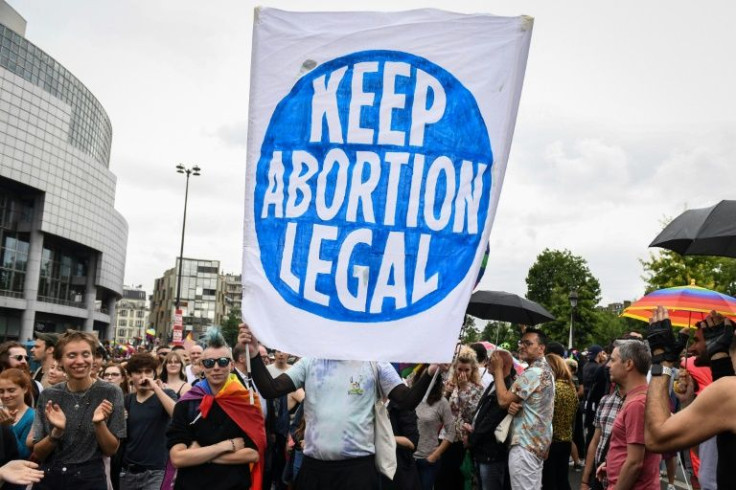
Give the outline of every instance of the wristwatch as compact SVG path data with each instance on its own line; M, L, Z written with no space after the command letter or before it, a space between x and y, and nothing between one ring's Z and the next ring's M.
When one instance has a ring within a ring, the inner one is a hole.
M654 378L654 376L659 376L666 375L672 378L674 373L674 369L670 367L664 366L660 364L653 364L651 367L651 374Z

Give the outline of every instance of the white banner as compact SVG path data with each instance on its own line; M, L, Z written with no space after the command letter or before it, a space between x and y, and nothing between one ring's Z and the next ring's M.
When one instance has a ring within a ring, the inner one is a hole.
M396 13L349 12L333 13L297 13L265 8L256 10L252 55L243 263L243 317L263 344L298 355L335 359L400 361L450 361L488 240L508 158L526 63L533 21L530 17L502 17L421 10Z

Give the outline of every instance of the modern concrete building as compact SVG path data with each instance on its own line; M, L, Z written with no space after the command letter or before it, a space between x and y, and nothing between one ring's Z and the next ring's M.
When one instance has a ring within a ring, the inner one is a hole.
M116 342L121 343L132 341L136 338L144 339L149 319L149 313L148 302L146 296L146 292L139 287L130 287L124 286L123 291L123 297L116 305L115 327L113 337Z
M183 312L184 336L190 331L195 339L205 331L207 326L221 324L225 311L224 279L219 273L220 261L184 258L182 265L182 275L180 301L180 306ZM173 323L173 315L176 304L179 257L172 269L165 271L163 276L155 280L154 290L151 297L150 312L150 322L156 330L157 336L162 339L170 339Z
M242 278L241 274L228 274L223 275L225 300L225 316L229 315L232 310L242 311L242 295L243 293Z
M81 81L45 52L24 38L25 20L4 1L0 0L0 338L30 339L34 329L53 331L75 328L96 332L108 339L116 301L122 297L128 226L123 216L114 209L116 178L109 169L112 127L103 107Z

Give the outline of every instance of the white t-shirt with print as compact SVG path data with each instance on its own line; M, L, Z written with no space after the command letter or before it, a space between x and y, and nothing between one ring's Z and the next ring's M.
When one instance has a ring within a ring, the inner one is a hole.
M373 408L377 397L374 371L371 363L360 361L344 361L302 358L286 373L292 380L296 388L305 388L304 412L306 419L306 427L304 455L321 460L341 460L371 455L375 453L374 440L374 419ZM382 392L388 394L397 386L402 383L401 378L389 362L375 363Z

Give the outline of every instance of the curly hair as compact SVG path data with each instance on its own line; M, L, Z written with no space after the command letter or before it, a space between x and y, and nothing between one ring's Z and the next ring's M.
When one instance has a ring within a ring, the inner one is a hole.
M133 374L133 373L142 371L145 369L151 369L155 374L160 363L155 357L148 353L137 353L132 355L126 364L125 368L129 376Z
M452 376L454 384L457 386L458 382L457 375L457 370L455 369L459 363L470 364L471 368L471 372L468 378L469 381L477 385L481 385L481 377L476 352L471 348L467 346L462 346L458 355L453 364L453 372Z
M11 348L22 348L25 352L26 348L22 344L16 341L6 341L0 345L0 370L7 369L11 367L9 358L10 354L9 352Z

